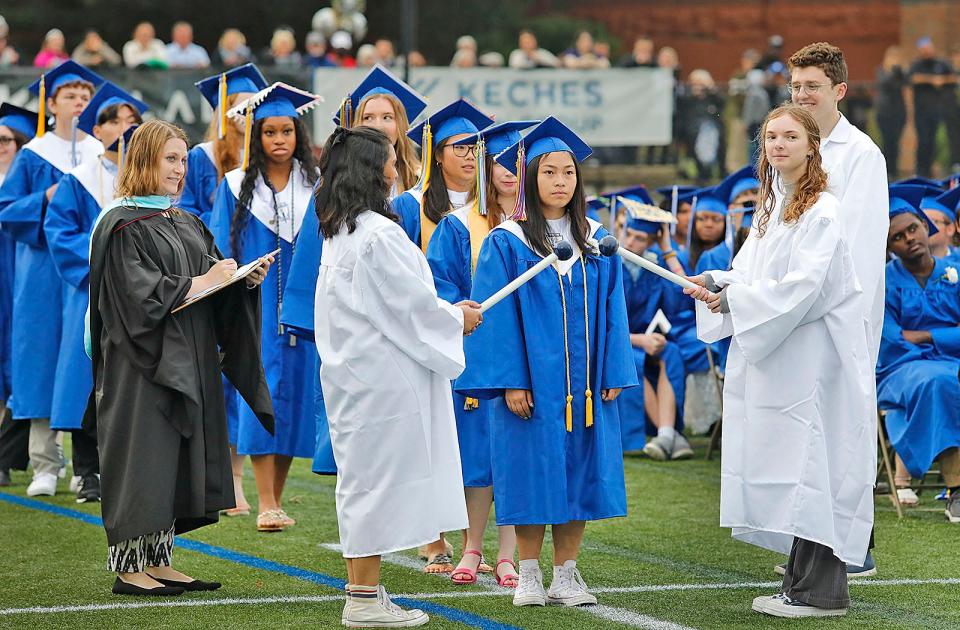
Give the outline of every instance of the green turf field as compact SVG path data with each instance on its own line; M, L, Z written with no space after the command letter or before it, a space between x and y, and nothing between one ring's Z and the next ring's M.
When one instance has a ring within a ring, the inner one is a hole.
M513 608L509 596L489 584L461 588L442 578L420 574L413 554L390 558L383 578L391 593L417 599L432 614L428 628L543 629L636 627L668 630L687 628L960 628L960 527L945 522L942 506L929 491L921 496L921 506L899 522L887 497L877 497L877 575L851 587L853 606L844 620L781 621L750 612L750 601L757 595L776 592L772 568L779 556L731 540L728 531L719 529L719 461L663 462L629 458L626 467L630 517L588 525L579 567L601 604L593 609ZM76 505L63 479L58 496L24 504L11 503L11 497L24 497L28 474L14 473L14 484L0 493L0 628L249 628L338 627L342 603L335 581L346 578L342 561L329 546L337 542L332 479L312 475L305 460L295 462L283 505L299 524L279 534L257 534L252 517L228 519L179 539L174 566L197 578L223 581L224 587L215 593L167 599L116 597L109 592L114 577L105 571L105 536L101 528L66 515L37 509L38 503L98 516L98 505ZM487 553L494 554L495 533L488 529ZM248 472L248 499L254 495L252 474ZM549 556L543 566L549 577Z

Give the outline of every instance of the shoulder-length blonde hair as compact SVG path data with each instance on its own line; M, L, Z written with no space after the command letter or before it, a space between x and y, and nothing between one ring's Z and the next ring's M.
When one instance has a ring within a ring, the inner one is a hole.
M211 120L205 133L205 140L212 143L214 162L217 172L218 183L225 174L239 167L244 138L244 131L228 117L224 139L219 139L219 127L220 111L219 107L214 110ZM232 108L238 101L238 94L227 95L227 109Z
M181 128L165 121L154 119L143 124L134 133L128 146L123 168L116 185L116 197L126 197L155 195L162 188L158 168L166 142L172 139L181 139L187 146L188 142L186 134ZM177 193L182 191L185 178L182 178Z
M398 138L394 146L397 157L397 163L396 167L399 175L400 190L404 191L413 187L419 179L420 162L417 156L414 143L407 135L409 128L409 120L405 108L397 97L391 94L378 93L368 96L361 100L353 117L353 127L362 126L362 119L365 108L368 102L376 98L384 98L390 103L394 111Z
M798 180L793 196L783 212L783 221L788 224L797 223L804 212L814 205L821 193L827 189L827 174L823 168L819 150L821 141L818 124L811 114L799 106L791 104L784 104L771 111L765 119L759 134L759 140L763 144L768 124L781 116L790 116L803 127L807 137L809 156L805 171ZM761 149L759 153L758 170L760 184L756 225L759 238L764 235L771 215L775 210L774 189L777 173L767 158L765 149L761 143Z

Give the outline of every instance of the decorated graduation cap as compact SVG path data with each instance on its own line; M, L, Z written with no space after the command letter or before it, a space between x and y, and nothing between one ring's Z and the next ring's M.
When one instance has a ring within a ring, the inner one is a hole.
M939 188L925 187L924 196L920 203L920 209L924 211L933 210L941 212L947 216L952 222L957 220L956 208L958 200L960 200L960 189L955 188L945 191Z
M889 187L889 216L891 220L898 215L910 213L916 216L926 224L930 235L936 234L938 230L935 225L920 208L925 192L929 189L925 186L912 184L894 184Z
M632 197L617 196L617 202L627 210L626 228L641 231L652 235L656 234L664 225L676 223L676 219L670 212L663 210L652 203L639 201Z
M135 131L139 128L139 124L133 124L110 145L107 149L107 151L116 151L118 154L118 170L122 171L126 150L129 146L131 140Z
M18 132L24 135L28 140L33 138L36 133L38 126L38 114L26 109L5 102L0 105L0 126L5 126Z
M249 164L249 153L253 122L272 117L285 117L298 118L324 100L321 96L302 90L281 82L277 82L258 92L233 108L228 112L228 116L237 118L243 117L245 121L244 148L244 158L242 168L246 169Z
M526 136L503 151L495 158L498 163L518 176L518 197L516 210L512 218L521 221L526 219L524 185L526 166L533 160L543 155L554 152L569 152L577 162L581 162L592 154L592 149L576 133L553 116L549 116L529 132Z
M94 127L98 125L98 119L100 115L106 108L116 105L128 105L141 115L149 109L148 105L108 80L102 86L93 97L79 117L77 127L88 134L93 134Z
M527 121L509 121L492 125L453 143L455 145L475 145L477 160L477 190L478 208L481 215L486 215L486 155L490 154L495 156L513 144L520 141L522 137L520 132L539 123L536 119Z
M748 165L727 176L718 186L718 192L722 197L725 192L727 198L726 201L728 205L733 203L734 199L744 192L759 189L760 183L757 177L754 165Z
M222 102L226 102L226 98L231 95L243 93L255 94L266 88L268 84L264 76L254 63L248 63L225 72L219 73L198 81L194 84L214 110L219 109L218 135L221 139L225 136L226 120L226 108L219 107Z
M39 101L38 110L38 119L36 131L36 136L41 137L46 133L46 98L55 96L57 91L63 86L74 83L83 82L91 84L94 90L106 81L101 76L72 60L67 60L42 74L39 79L29 86L29 91L38 96Z
M404 107L408 121L414 121L423 111L427 105L427 100L410 86L381 65L376 64L353 91L344 98L339 109L333 116L333 120L336 125L348 128L352 127L354 112L358 111L361 103L367 98L379 95L390 95L396 97Z

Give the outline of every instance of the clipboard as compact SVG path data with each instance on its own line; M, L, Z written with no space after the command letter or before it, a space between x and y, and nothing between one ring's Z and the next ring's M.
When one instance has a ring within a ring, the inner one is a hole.
M281 250L278 248L238 268L229 279L208 288L196 294L185 300L178 306L173 309L170 313L176 313L196 303L226 287L246 278L254 271L261 266L266 258L272 256L279 254Z

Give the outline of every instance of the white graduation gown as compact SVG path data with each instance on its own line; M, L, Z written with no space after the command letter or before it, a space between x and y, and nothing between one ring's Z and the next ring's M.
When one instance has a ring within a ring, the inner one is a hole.
M450 382L464 370L462 311L437 297L431 272L424 256L399 225L371 211L360 215L355 231L324 240L315 304L316 345L322 362L320 373L335 460L338 465L336 505L343 557L363 557L412 548L437 540L442 532L468 527Z
M826 192L796 225L780 224L777 214L770 218L765 236L758 239L754 228L729 272L709 271L716 283L726 287L730 314L711 314L702 302L697 303L698 337L708 343L733 335L726 367L721 474L721 527L731 527L735 538L782 553L789 553L794 536L829 546L842 561L861 566L865 558L873 522L873 489L876 473L876 419L868 332L862 324L863 296L854 272L854 262L838 220L838 200Z

